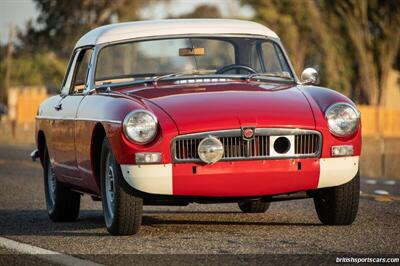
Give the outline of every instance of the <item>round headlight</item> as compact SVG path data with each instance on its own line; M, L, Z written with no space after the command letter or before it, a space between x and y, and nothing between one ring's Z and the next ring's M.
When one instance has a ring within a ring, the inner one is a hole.
M157 131L158 122L156 117L151 112L144 110L136 110L127 114L123 122L123 130L125 135L131 140L140 144L144 144L148 143L153 140L156 135Z
M206 163L208 164L212 164L218 161L223 157L224 151L223 145L220 140L214 137L207 137L202 140L199 144L198 149L198 154L201 160Z
M326 110L325 114L328 124L328 126L332 134L340 137L349 136L353 134L357 130L359 126L359 112L352 105L345 103L337 103L332 105Z

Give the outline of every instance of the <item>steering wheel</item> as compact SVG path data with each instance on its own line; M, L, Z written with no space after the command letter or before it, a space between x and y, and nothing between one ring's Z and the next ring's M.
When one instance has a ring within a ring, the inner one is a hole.
M239 64L230 64L232 65L228 65L221 68L216 71L216 74L223 74L229 71L234 70L244 70L249 72L250 73L256 73L258 72L254 69L248 66Z

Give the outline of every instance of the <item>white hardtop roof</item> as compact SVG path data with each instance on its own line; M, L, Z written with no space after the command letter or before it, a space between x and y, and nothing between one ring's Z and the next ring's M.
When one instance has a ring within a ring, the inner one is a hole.
M89 45L94 45L137 38L189 34L236 34L259 35L276 38L279 38L272 30L260 24L251 21L227 19L167 19L165 20L152 20L120 23L112 24L96 28L90 31L80 38L75 47L79 47Z

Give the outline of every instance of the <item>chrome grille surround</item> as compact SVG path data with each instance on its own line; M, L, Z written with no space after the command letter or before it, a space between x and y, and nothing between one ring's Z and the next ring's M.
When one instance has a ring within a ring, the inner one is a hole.
M242 129L237 129L214 131L204 132L177 136L173 139L171 147L174 162L203 162L198 158L197 149L199 143L203 138L211 136L219 139L224 144L224 155L220 161L251 160L285 159L292 158L301 158L320 157L322 144L322 134L318 131L314 130L291 128L255 128L255 137L251 140L244 140L242 137ZM295 155L288 155L282 154L278 156L271 156L269 149L269 136L287 136L295 135Z

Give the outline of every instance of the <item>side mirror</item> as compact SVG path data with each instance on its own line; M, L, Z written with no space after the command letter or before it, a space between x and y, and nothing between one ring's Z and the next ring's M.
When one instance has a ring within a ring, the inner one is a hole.
M317 71L313 68L307 68L305 69L304 69L301 75L301 80L302 84L307 84L318 85L319 83L319 75Z

